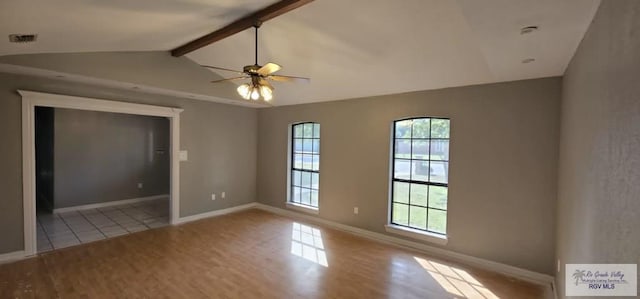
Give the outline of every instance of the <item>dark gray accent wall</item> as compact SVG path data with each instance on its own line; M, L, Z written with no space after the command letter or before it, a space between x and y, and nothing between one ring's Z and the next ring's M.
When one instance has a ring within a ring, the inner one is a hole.
M451 119L451 130L448 223L449 243L443 247L454 251L547 274L553 274L558 139L561 78L542 79L444 89L322 103L259 109L258 176L258 202L285 209L287 197L287 162L288 126L294 122L313 121L321 124L319 212L321 218L384 234L388 216L391 138L391 124L396 119L420 116L447 117ZM353 207L359 207L359 214L354 215Z
M640 264L640 54L640 0L604 0L566 72L563 83L559 177L557 244L557 257L562 265L569 263L627 263ZM556 279L559 296L565 297L565 274L563 266Z
M23 249L22 170L21 125L21 98L16 90L21 89L155 105L181 108L185 110L181 115L181 148L189 151L189 161L181 162L180 171L180 213L182 217L254 202L256 198L257 130L257 109L147 94L98 87L44 78L0 74L0 146L0 254ZM226 199L211 200L211 192L219 194L226 191Z
M35 121L35 170L36 196L36 206L38 212L42 212L51 213L54 208L54 153L55 109L50 107L35 107L34 119Z
M151 196L169 194L170 186L170 131L168 118L56 108L55 112L54 181L54 208L61 208ZM138 188L138 183L142 183L142 188Z

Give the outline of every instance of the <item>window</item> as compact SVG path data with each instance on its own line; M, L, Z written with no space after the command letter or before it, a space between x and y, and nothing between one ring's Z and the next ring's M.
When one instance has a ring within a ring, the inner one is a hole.
M437 118L414 118L394 121L391 193L391 224L446 236L447 213L450 123L449 119Z
M307 207L318 209L319 171L320 147L320 124L307 122L296 124L292 126L291 154L290 185L290 202Z

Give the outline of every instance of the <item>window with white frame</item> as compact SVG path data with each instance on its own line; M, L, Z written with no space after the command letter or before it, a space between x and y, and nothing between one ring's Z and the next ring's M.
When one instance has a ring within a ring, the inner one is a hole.
M399 120L394 122L393 131L393 148L391 189L391 224L446 236L447 224L448 180L449 158L450 119L424 117Z
M290 184L290 202L295 204L318 209L319 173L320 145L320 124L311 122L292 124L291 147L290 151L291 155Z

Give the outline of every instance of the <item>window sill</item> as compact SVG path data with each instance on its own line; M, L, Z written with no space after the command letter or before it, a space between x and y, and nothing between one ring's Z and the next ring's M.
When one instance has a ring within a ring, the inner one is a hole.
M298 204L289 202L286 203L287 208L294 210L311 214L319 214L319 209L317 208L312 207Z
M447 236L437 234L423 231L409 228L391 224L385 225L386 232L397 234L408 237L425 241L441 245L446 245L448 241Z

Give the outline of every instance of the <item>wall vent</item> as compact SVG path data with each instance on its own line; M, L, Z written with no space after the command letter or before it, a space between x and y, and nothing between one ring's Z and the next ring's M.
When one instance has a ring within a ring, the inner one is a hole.
M15 43L25 43L32 42L36 41L37 37L37 34L10 34L9 37L10 42Z

